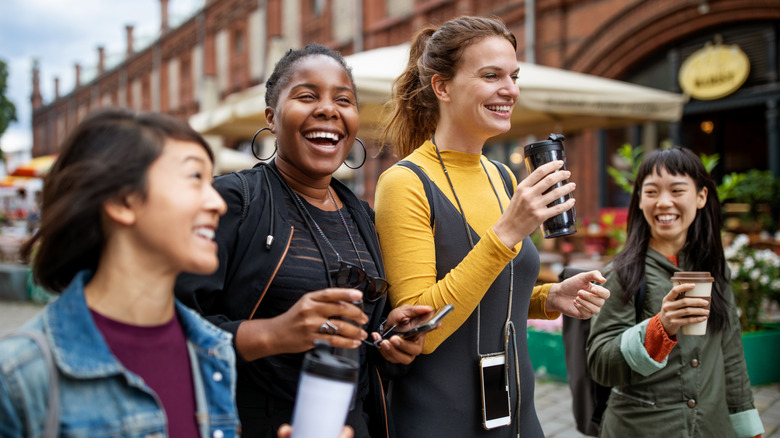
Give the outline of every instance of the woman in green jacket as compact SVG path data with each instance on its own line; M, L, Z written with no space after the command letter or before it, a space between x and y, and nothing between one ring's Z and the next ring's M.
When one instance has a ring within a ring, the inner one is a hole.
M743 354L740 328L721 241L721 213L715 184L697 156L690 149L675 148L650 152L639 168L628 213L627 241L606 272L607 284L612 296L593 319L587 345L589 372L597 383L613 387L601 425L600 437L756 437L764 431L754 403ZM673 285L670 277L678 271L707 271L714 277L710 310L705 299L679 296L694 288L692 284ZM678 333L681 327L706 320L708 327L705 336L694 336ZM643 321L637 324L634 299L644 284L646 292L642 313Z

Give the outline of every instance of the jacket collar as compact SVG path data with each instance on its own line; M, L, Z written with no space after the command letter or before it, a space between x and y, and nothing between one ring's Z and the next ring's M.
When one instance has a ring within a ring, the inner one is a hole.
M95 324L85 300L84 287L93 276L93 272L84 270L78 273L58 299L45 308L43 316L45 331L53 348L54 357L60 370L69 375L79 378L98 377L126 373L125 369L111 352L105 340ZM186 308L177 300L175 304L177 313L188 340L199 350L212 354L217 346L230 343L231 336L206 322L192 311ZM127 375L131 381L137 380L140 385L140 379L132 375Z
M378 270L379 276L385 277L383 260L379 246L375 244L378 240L373 221L374 217L369 213L370 208L364 208L363 202L351 191L348 186L333 176L330 184L349 211L355 221ZM270 171L272 174L269 179L270 186L266 190L273 192L274 199L281 200L286 192L282 178L275 164L275 159L269 162L259 162L253 168L266 172ZM268 206L271 210L270 217L278 213L285 221L289 221L285 208L280 208L271 201ZM269 233L276 231L270 228Z
M666 270L671 274L684 270L688 266L687 259L684 249L678 255L678 263L679 267L675 266L668 258L659 252L649 247L647 249L647 257L654 261L659 266Z

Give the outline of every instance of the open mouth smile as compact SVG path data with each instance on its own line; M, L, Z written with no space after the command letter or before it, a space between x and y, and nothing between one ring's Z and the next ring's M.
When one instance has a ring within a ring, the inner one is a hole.
M487 105L484 107L490 111L497 113L501 115L510 115L512 110L512 105Z
M205 227L197 227L195 230L195 234L200 237L208 240L213 241L215 237L215 231L213 228Z
M656 216L656 220L662 225L667 225L671 224L675 221L676 221L679 216L677 215L667 214L663 214L665 215L658 215Z
M312 131L304 134L304 137L311 142L319 146L328 147L334 147L345 137L342 135L337 133L326 131Z

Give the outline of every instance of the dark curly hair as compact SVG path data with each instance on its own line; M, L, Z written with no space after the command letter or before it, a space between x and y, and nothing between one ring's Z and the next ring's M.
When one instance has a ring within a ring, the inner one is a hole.
M272 73L266 82L266 89L265 100L268 107L275 107L278 101L280 91L289 84L292 77L292 72L297 62L307 57L317 55L322 55L330 57L338 62L345 70L349 78L353 90L357 96L356 88L351 69L347 64L344 58L339 52L319 44L314 43L305 46L301 49L291 49L276 63Z

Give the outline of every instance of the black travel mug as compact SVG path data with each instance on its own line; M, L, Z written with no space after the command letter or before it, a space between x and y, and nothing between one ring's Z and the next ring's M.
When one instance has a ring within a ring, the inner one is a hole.
M358 376L358 363L351 359L331 354L328 342L315 342L315 349L305 354L299 380L292 419L293 438L337 438L341 432L347 417L356 387Z
M566 170L566 159L562 143L565 137L560 134L550 134L547 140L536 142L526 145L524 149L525 163L528 173L532 173L535 169L542 165L551 161L560 160L564 161L564 166L560 170ZM573 206L571 209L551 218L547 219L541 226L542 231L545 238L552 238L559 237L576 233L576 214ZM548 207L566 202L570 197L568 194L553 201ZM544 193L567 184L569 180L565 180L553 186Z

